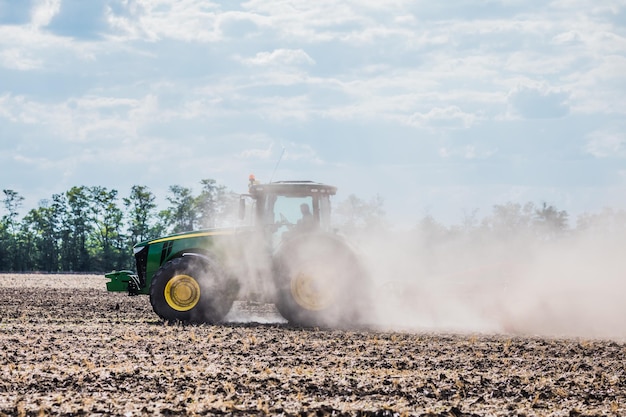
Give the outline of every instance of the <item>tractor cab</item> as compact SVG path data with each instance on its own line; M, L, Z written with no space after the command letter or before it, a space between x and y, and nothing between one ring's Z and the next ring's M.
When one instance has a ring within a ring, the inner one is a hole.
M275 236L281 236L285 233L311 232L315 231L324 232L331 232L331 212L330 197L336 194L336 187L310 181L282 181L265 184L258 183L251 177L249 192L245 197L253 199L254 204L252 209L255 227ZM242 199L243 212L245 213L245 199Z

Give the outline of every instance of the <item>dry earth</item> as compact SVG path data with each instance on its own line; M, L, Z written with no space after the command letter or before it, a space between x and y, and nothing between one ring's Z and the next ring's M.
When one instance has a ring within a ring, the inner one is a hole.
M271 306L239 303L227 323L217 326L166 326L157 320L146 298L107 293L104 288L105 279L99 276L35 275L0 275L0 415L265 415L481 416L516 415L539 416L626 416L626 347L622 341L534 338L502 335L465 335L384 331L379 329L335 330L293 328L281 322Z

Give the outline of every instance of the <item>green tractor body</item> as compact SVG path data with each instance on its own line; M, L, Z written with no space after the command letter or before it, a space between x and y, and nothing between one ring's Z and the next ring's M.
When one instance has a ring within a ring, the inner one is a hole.
M108 274L107 290L149 295L153 310L163 319L170 322L207 323L219 322L227 314L235 300L251 300L275 303L280 313L291 323L302 325L342 325L353 323L359 316L367 296L365 274L355 252L347 242L332 230L330 197L336 194L336 187L308 181L290 181L261 184L251 181L248 194L240 196L240 219L246 224L238 227L192 231L166 236L136 244L133 249L137 271L114 271Z

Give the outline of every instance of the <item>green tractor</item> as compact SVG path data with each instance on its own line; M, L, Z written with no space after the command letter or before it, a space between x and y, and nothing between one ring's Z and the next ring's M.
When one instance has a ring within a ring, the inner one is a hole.
M331 226L331 198L336 192L336 187L309 181L283 181L260 184L251 177L248 194L241 195L239 213L243 225L234 228L210 229L179 233L136 244L133 249L138 272L114 271L105 276L111 280L107 284L108 291L123 291L132 295L147 294L156 314L167 322L200 323L218 323L225 317L236 299L274 303L282 316L291 324L307 326L343 326L358 323L367 307L368 290L366 274L355 250Z

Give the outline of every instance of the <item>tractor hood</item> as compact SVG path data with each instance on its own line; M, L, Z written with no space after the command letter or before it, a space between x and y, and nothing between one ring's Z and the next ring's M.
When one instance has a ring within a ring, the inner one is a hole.
M141 242L134 245L134 251L135 253L139 251L144 247L152 244L183 239L199 237L233 235L244 231L248 231L252 229L251 227L239 227L235 228L223 228L205 229L193 231L189 231L177 233Z

